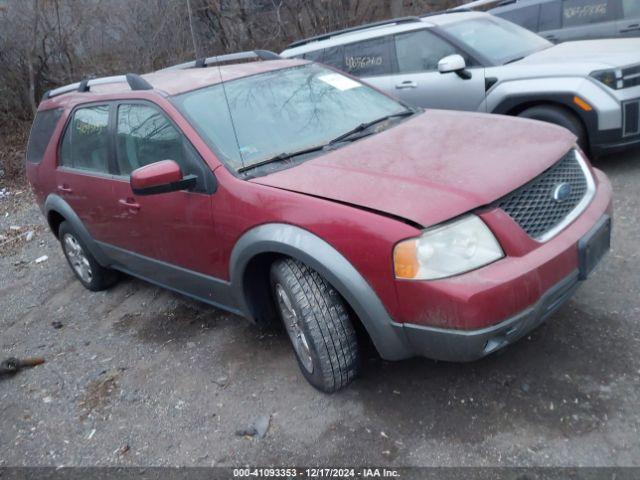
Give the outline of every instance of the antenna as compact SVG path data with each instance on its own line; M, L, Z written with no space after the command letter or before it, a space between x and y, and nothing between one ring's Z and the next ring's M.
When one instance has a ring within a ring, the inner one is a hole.
M229 117L234 135L239 156L242 164L243 169L245 165L243 154L240 145L238 136L237 131L230 106L229 99L227 93L226 88L222 74L221 64L217 62L218 74L219 72L220 81L225 99L225 102L227 106Z

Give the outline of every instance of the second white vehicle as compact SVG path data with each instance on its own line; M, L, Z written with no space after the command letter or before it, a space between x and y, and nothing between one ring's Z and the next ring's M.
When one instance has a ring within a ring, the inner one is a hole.
M364 79L371 84L415 106L506 114L545 121L569 128L578 138L581 146L594 155L640 144L640 39L623 39L570 42L556 45L513 23L481 12L446 12L426 17L407 17L326 34L293 43L280 56L309 59L330 65Z

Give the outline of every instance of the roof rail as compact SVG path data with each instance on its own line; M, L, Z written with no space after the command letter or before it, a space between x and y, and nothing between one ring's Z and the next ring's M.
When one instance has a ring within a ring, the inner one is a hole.
M285 47L288 49L304 45L313 42L327 39L335 36L367 29L389 25L417 22L421 21L419 17L413 16L408 16L388 20L370 23L355 27L352 27L323 34L294 42Z
M198 59L164 68L159 71L206 67L223 63L233 62L241 60L251 59L270 60L277 60L282 58L275 53L267 50L254 50L252 51L248 51L228 54L203 58Z
M92 86L114 83L120 83L127 82L131 90L148 90L153 89L153 86L148 82L137 74L129 73L130 74L123 75L104 77L92 79L85 79L79 82L60 87L47 91L43 96L43 100L67 93L74 91L81 92L88 92Z
M454 11L473 11L480 7L485 7L491 4L491 9L495 6L500 6L497 4L501 3L501 0L477 0L467 3L458 7L454 7L449 10Z
M475 11L465 5L461 5L461 6L444 10L434 11L421 15L421 18L426 18L438 15L450 14L453 13L471 12ZM499 0L491 0L494 1L501 1Z

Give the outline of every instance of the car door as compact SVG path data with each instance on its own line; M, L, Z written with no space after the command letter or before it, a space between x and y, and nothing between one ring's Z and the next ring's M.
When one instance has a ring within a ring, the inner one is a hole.
M423 107L473 111L485 109L485 81L484 68L476 65L467 55L468 68L471 78L465 80L455 73L440 74L438 70L438 62L447 55L462 54L457 48L444 39L424 28L395 35L394 39L397 64L397 72L393 79L393 91L400 99L412 105Z
M636 37L640 36L640 0L621 0L621 20L618 21L617 26L618 34L623 37Z
M109 241L113 232L111 228L112 220L119 212L112 202L115 167L113 152L113 147L109 133L111 104L107 103L81 105L71 113L61 140L56 175L57 194L64 199L78 216L93 239L100 241Z
M212 172L185 136L160 107L148 102L118 102L114 129L118 179L113 188L113 204L118 206L120 213L113 223L114 233L120 238L114 239L112 253L126 266L135 269L135 273L167 286L189 293L189 274L211 274L217 253L211 214L211 202L215 179ZM130 173L136 169L162 160L174 160L181 168L183 175L194 174L197 178L196 187L190 191L178 191L149 195L134 195L129 182Z
M616 0L562 0L562 28L554 33L559 41L583 40L588 39L611 38L617 36L617 15Z

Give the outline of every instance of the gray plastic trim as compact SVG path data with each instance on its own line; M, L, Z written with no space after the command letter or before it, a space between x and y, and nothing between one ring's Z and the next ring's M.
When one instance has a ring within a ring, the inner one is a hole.
M411 352L404 340L403 335L392 326L392 320L381 301L368 283L343 255L321 238L304 229L290 225L277 223L263 225L249 230L237 242L232 252L230 262L232 288L238 296L237 300L239 307L247 318L253 317L244 295L243 280L246 268L252 258L263 253L273 253L285 255L301 261L321 274L342 296L355 312L368 333L382 358L389 360L398 360L410 357Z
M99 264L106 267L110 264L109 258L93 239L81 220L66 201L56 194L50 194L46 199L44 205L44 215L48 221L49 213L53 211L61 215L72 227L93 256Z

